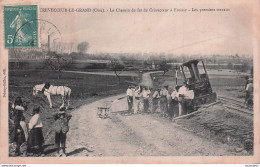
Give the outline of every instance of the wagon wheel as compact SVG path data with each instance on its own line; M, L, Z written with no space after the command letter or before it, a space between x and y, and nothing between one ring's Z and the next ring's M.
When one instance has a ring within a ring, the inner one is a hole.
M201 101L201 104L206 104L207 100L206 98L203 98L199 101Z
M108 113L107 113L109 110L109 108L105 110L105 117L107 118L108 117Z
M106 114L103 114L103 117L101 118L105 119L106 118Z
M102 111L99 107L98 109L97 116L100 117L101 117Z

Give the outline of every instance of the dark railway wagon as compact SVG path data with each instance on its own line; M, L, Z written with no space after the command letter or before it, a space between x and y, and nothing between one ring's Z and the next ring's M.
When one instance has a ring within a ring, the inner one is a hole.
M204 61L200 59L195 59L197 60L191 60L182 64L180 67L183 75L184 81L185 82L187 83L189 90L193 90L194 92L193 106L195 110L201 106L205 104L209 104L215 102L217 96L215 92L213 92L209 79L204 63Z

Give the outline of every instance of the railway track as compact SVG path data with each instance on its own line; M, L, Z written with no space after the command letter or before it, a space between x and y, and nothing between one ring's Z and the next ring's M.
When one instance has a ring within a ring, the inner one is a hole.
M248 109L243 103L242 101L237 100L230 98L222 96L218 96L217 101L208 105L204 105L202 106L196 111L189 114L177 117L172 120L174 120L186 118L192 115L194 115L201 112L205 110L209 107L220 103L229 111L230 111L234 113L239 113L244 116L245 115L253 118L253 111L252 109Z
M226 108L230 110L251 116L255 115L253 114L253 110L247 108L241 101L226 97L222 96L218 96L218 100L220 100L224 106Z
M250 152L253 150L254 133L253 122L253 110L247 109L242 101L236 100L228 97L218 96L217 101L208 105L204 105L196 111L187 115L181 116L173 119L173 121L179 121L181 125L181 119L189 119L189 122L193 122L189 125L193 125L195 127L189 128L194 129L199 129L198 131L194 130L196 133L202 129L197 127L203 127L204 130L209 132L212 136L212 137L224 142L235 144L247 151ZM213 109L208 108L215 105L220 105L224 110L220 111L220 114L217 112L219 110ZM204 112L202 111L206 111L206 113L201 115L197 113ZM212 113L208 111L216 111ZM222 119L226 117L228 119ZM185 126L185 121L183 123Z

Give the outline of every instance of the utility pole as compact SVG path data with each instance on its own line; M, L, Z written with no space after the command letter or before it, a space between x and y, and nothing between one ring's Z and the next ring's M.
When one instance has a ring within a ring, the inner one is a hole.
M48 35L48 53L49 55L51 51L50 46L50 35Z
M176 78L175 82L176 80L176 85L177 87L177 83L178 71L178 66L176 65L177 66L173 69L175 69L175 74Z

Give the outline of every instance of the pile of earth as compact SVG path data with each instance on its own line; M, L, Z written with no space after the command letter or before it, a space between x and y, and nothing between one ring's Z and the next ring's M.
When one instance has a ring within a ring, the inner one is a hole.
M233 150L235 153L242 152L247 155L253 155L253 143L254 139L253 130L253 117L241 115L233 112L230 112L224 108L221 104L217 104L208 108L208 109L201 112L184 118L185 119L179 119L175 121L180 127L188 130L196 134L206 138L210 140L216 140L223 143L230 145L235 146L236 150Z

